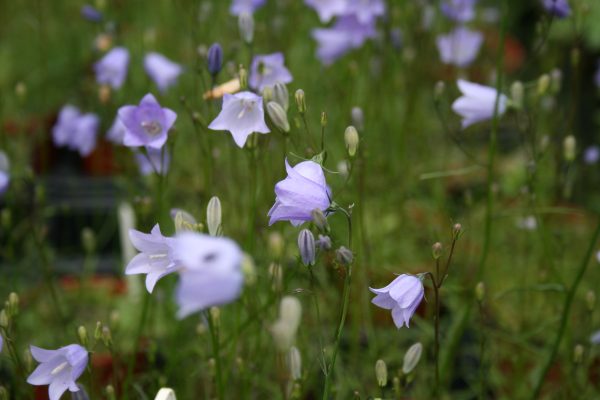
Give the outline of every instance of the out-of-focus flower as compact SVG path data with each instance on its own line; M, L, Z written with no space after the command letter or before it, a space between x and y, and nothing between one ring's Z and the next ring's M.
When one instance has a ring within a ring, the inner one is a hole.
M266 0L233 0L230 9L230 14L237 16L243 13L247 13L252 14L255 10L259 8L265 4Z
M222 67L223 61L223 51L219 43L215 43L208 49L207 56L207 65L209 73L214 77L219 73Z
M183 232L174 237L173 248L173 253L176 260L183 268L180 274L180 279L176 291L176 300L179 306L178 318L183 318L193 313L215 306L223 305L234 301L240 294L243 285L244 277L241 266L243 254L238 245L230 239L222 237L213 237L208 235L192 232Z
M565 18L571 16L571 9L569 4L567 0L542 0L542 4L546 11L552 15L559 18Z
M312 30L312 36L318 43L317 56L323 64L329 65L342 56L351 50L362 46L367 39L375 37L376 33L374 21L373 20L363 24L359 21L355 15L346 15L337 19L334 25L329 28L320 28Z
M330 21L333 17L345 14L348 8L348 0L305 0L305 4L314 9L318 14L321 22L326 23Z
M96 81L100 84L108 85L115 89L119 89L123 84L126 78L130 58L128 49L121 47L115 47L107 53L104 57L94 64L94 70L96 74Z
M347 14L354 14L360 23L365 24L373 22L376 18L384 15L386 10L384 0L348 0L348 5L346 11Z
M80 391L75 381L83 374L88 362L88 351L83 347L76 344L72 344L55 350L47 350L34 346L30 346L31 356L40 363L38 366L28 378L27 382L32 385L49 385L49 396L50 400L59 400L63 393L68 390L72 392Z
M69 142L74 133L76 121L80 116L81 114L77 107L70 105L65 105L59 113L57 122L52 129L54 144L59 147L66 146Z
M585 149L584 154L584 161L586 164L591 165L596 164L600 158L600 147L596 145L592 145Z
M421 357L423 347L421 343L417 342L410 347L405 354L403 361L402 372L406 375L412 372L417 365Z
M234 95L224 94L222 110L219 115L209 124L208 128L212 130L225 130L230 131L236 144L242 149L249 135L254 132L263 133L269 133L270 131L265 122L262 97L248 91L244 91Z
M326 182L322 167L318 163L311 161L303 161L292 168L285 159L286 170L288 175L284 180L277 183L275 187L276 198L275 203L268 213L270 225L278 221L290 221L292 225L297 226L312 219L312 210L317 209L324 211L329 207L331 200L331 191Z
M517 219L516 223L517 227L524 230L531 231L535 230L537 227L537 221L535 216L531 215Z
M123 145L123 142L126 129L120 118L117 116L114 120L106 135L106 139L115 144L119 145Z
M0 196L5 193L9 185L10 181L10 162L8 157L5 152L0 150Z
M101 12L92 6L88 4L86 4L81 7L80 12L82 17L87 20L93 22L101 22L103 18L103 16Z
M377 295L372 299L372 303L381 308L392 310L393 321L397 328L404 326L409 327L409 322L411 318L424 296L424 288L421 279L416 276L406 274L402 274L385 287L380 289L368 288Z
M302 306L300 302L296 297L290 296L284 296L281 301L280 306L279 317L277 321L271 326L270 330L279 351L284 352L288 351L295 342L296 334L301 321L302 310Z
M1 334L0 336L0 352L2 352L3 346L3 338Z
M242 40L248 44L252 43L254 36L254 27L255 27L253 14L245 12L238 15L238 27Z
M332 242L330 237L319 234L316 242L319 249L323 251L330 250L332 246Z
M594 81L597 88L600 88L600 60L598 63L598 66L595 74Z
M203 94L203 99L207 100L212 99L222 98L226 94L233 94L239 91L241 87L240 81L237 77L211 89L207 91Z
M60 111L57 122L52 129L54 144L58 147L67 147L78 152L83 156L89 155L94 149L96 145L96 139L100 121L98 116L92 113L81 114L79 110L75 107L70 105L65 105Z
M140 172L144 177L153 173L157 173L164 176L168 171L171 159L169 152L165 148L163 153L163 149L148 148L146 148L147 156L140 152L136 151L135 154L136 161Z
M279 82L284 84L292 81L293 79L291 74L284 64L284 56L281 52L265 55L258 55L254 57L251 65L250 74L248 82L251 87L260 91L266 86L272 86Z
M596 345L600 344L600 331L597 331L593 333L590 338L590 342L595 345Z
M144 68L149 77L155 82L160 92L165 92L170 87L176 83L179 76L183 71L183 68L178 64L158 53L152 52L147 54L144 59Z
M123 140L124 145L130 147L136 147L145 146L151 148L159 149L164 145L167 140L169 130L173 125L177 116L175 112L167 108L162 108L155 98L151 93L143 97L138 106L128 105L121 107L118 111L118 116L125 127L125 134Z
M474 7L477 0L444 0L441 4L441 10L444 15L451 20L457 22L467 22L472 20L475 16L475 11Z
M441 35L437 37L436 41L441 60L444 64L452 64L462 68L472 63L475 59L483 42L483 36L480 32L471 30L464 27L458 27L450 33L446 35Z
M473 124L493 118L496 99L498 95L497 91L493 88L459 79L457 83L459 88L462 93L461 97L454 101L452 105L452 109L463 118L462 123L463 129ZM498 116L503 115L506 110L508 98L500 92L498 102Z
M129 237L132 244L140 253L130 260L125 271L125 275L146 274L146 287L149 293L152 293L154 287L159 279L170 273L175 272L179 269L179 265L174 261L172 246L174 238L168 238L162 235L158 224L156 224L149 235L133 229L129 230Z
M176 398L174 390L170 388L161 388L157 394L154 400L176 400Z

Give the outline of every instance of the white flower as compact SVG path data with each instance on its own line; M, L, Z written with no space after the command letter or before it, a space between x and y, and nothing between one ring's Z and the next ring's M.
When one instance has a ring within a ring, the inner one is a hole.
M475 123L491 119L494 114L494 109L497 95L497 91L493 88L462 80L458 80L457 84L463 95L452 103L452 109L463 118L461 127L465 128ZM508 98L504 94L500 94L498 101L498 116L501 116L506 111Z

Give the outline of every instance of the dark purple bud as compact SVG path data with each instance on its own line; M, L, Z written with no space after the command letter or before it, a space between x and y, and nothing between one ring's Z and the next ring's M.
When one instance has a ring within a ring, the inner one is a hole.
M315 244L315 240L313 235L308 229L304 229L300 231L298 238L298 244L302 261L304 265L308 266L314 264L315 260L315 255L316 251Z
M81 12L81 16L85 19L92 22L98 22L102 21L103 16L102 13L92 6L87 4L82 6L80 12Z
M207 63L209 72L212 76L216 76L220 71L222 67L223 59L223 52L221 47L218 43L214 43L209 49L207 53Z

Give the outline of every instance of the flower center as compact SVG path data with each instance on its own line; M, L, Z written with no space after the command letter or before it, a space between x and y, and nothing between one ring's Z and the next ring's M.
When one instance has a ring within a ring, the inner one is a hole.
M58 374L66 368L67 368L69 364L67 363L69 362L65 361L59 365L51 371L51 375L53 375L53 376Z
M155 136L161 133L162 129L162 127L160 123L156 121L143 121L142 120L141 125L145 132L150 136Z
M241 101L242 107L242 109L236 118L240 119L248 112L252 111L255 105L255 101L251 100L242 99Z

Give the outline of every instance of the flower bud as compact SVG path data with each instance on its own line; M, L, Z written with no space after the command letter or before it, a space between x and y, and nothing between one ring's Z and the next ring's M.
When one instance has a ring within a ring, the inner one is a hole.
M176 400L176 396L174 390L170 388L161 388L157 394L154 400Z
M456 239L459 237L462 231L462 225L459 223L455 223L457 224L454 224L452 229L453 233L453 237Z
M434 88L434 101L439 102L441 99L445 91L445 83L442 81L437 81Z
M478 282L475 288L475 293L477 301L481 303L484 300L485 296L485 284L482 282Z
M221 71L223 63L223 52L221 47L219 43L215 43L208 49L207 56L207 67L210 74L214 77Z
M302 89L298 89L295 93L295 99L299 114L304 114L306 111L305 93Z
M336 250L336 259L339 264L346 266L350 265L353 261L353 253L347 248L343 246L342 246Z
M321 209L315 208L317 209L312 210L311 214L312 220L316 227L322 232L327 232L329 231L329 227L326 216L325 215Z
M114 331L118 329L119 327L121 318L120 317L120 312L117 310L112 310L109 316L110 324L112 330Z
M357 151L359 144L359 136L357 131L354 126L350 126L346 128L344 133L344 137L346 148L350 157L354 157Z
M0 400L9 400L9 395L8 391L4 386L0 386Z
M379 359L378 361L377 359L375 366L375 370L377 382L379 387L385 387L387 384L388 377L388 373L386 364L383 360Z
M240 33L241 38L248 44L252 43L254 34L254 21L252 13L240 13L238 21L238 25Z
M244 276L244 282L246 286L251 286L255 284L257 275L256 271L256 267L253 258L248 254L244 254L241 265L242 272Z
M569 135L564 139L563 144L564 159L569 162L575 161L574 160L576 156L576 140L574 136L573 135Z
M273 87L273 100L277 103L287 112L289 108L289 93L286 85L278 81Z
M551 71L551 86L550 90L551 90L553 94L557 94L560 92L562 85L562 72L560 69L556 68Z
M432 255L435 261L441 257L443 248L442 244L439 242L437 242L432 245Z
M276 259L281 258L283 254L285 245L284 240L282 236L279 232L274 232L269 235L268 239L268 243L269 253Z
M86 227L82 229L81 234L81 240L82 246L86 253L90 254L94 252L96 247L96 240L94 232L91 228L87 227Z
M107 326L103 326L102 329L102 340L105 346L109 348L112 346L112 335L109 327Z
M362 131L364 130L364 115L363 110L359 107L353 107L351 111L351 118L353 126L355 126L357 130Z
M109 385L106 386L105 391L106 395L108 400L116 400L115 394L115 390L113 386L109 384Z
M220 309L217 307L211 307L209 310L210 315L211 319L211 323L212 323L214 328L218 329L220 325Z
M0 226L6 230L8 230L10 227L12 223L12 214L10 210L11 209L5 208L0 213Z
M213 196L209 201L207 208L207 225L210 236L219 236L221 233L222 213L220 200L217 196Z
M544 96L548 90L550 86L551 80L550 82L550 77L548 74L544 74L538 78L537 87L537 95L540 96Z
M301 379L302 375L302 370L301 356L299 350L294 346L292 346L289 351L288 355L288 359L290 374L293 381Z
M94 338L96 341L100 339L102 336L102 323L99 321L97 321L94 333Z
M262 94L263 102L264 100L265 104L273 100L273 88L270 86L268 85L264 87L261 94Z
M573 360L575 364L581 364L583 360L584 348L581 344L577 344L574 348L573 353Z
M282 106L274 101L269 101L267 104L267 112L272 122L281 130L286 133L290 131L290 126L287 115L285 111Z
M405 354L403 361L402 372L406 375L412 372L418 363L420 359L422 351L422 345L419 341L410 347Z
M282 286L283 276L283 271L280 264L276 263L271 263L268 270L270 275L272 284L272 290L277 291L281 290Z
M79 326L77 332L78 337L79 341L83 347L87 347L88 343L88 336L86 328L83 326Z
M16 95L21 101L24 100L27 94L27 87L25 83L21 81L15 85L15 93Z
M311 231L307 229L302 229L299 234L298 239L298 245L301 257L303 264L307 266L314 265L316 249L315 248L315 240L313 235Z
M591 312L594 310L596 301L596 296L594 291L591 290L586 293L586 303L588 311Z
M328 120L327 118L327 114L324 110L321 114L321 118L320 121L321 127L326 127L327 125Z
M320 234L319 233L318 238L316 243L319 248L321 251L325 251L330 250L332 246L332 242L329 236L325 236Z
M9 324L9 318L7 313L5 309L2 309L0 312L0 327L6 330L8 328Z
M518 109L522 109L523 107L524 91L524 87L522 82L520 81L515 81L511 86L510 90L511 94L511 98L512 104L514 107Z
M106 104L110 101L111 95L111 89L109 86L105 85L101 85L98 89L98 98L100 103L102 104Z
M19 311L19 297L16 292L12 292L9 294L8 301L8 310L10 315L13 316L17 315Z
M289 323L295 330L299 326L302 312L302 306L300 301L296 297L292 296L284 296L281 301L280 306L280 318L285 321Z

